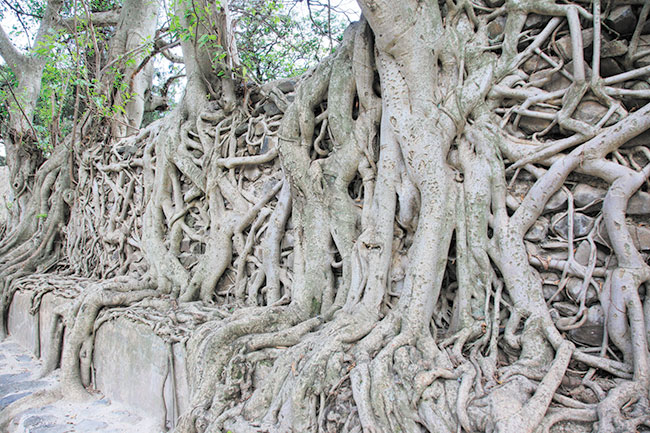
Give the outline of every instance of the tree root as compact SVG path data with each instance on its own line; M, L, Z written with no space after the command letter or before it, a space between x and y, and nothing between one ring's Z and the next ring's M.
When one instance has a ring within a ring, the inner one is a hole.
M648 423L650 301L647 292L650 277L643 212L629 212L647 199L650 151L637 137L650 129L650 104L627 111L628 98L647 97L642 81L650 70L637 64L638 53L625 54L626 73L600 78L605 14L595 0L593 14L570 2L508 0L496 9L469 3L363 1L363 20L349 27L338 50L298 80L297 89L284 92L273 85L236 89L230 71L222 81L204 67L189 78L185 100L165 118L112 145L94 144L72 159L78 169L73 198L66 152L52 154L35 179L34 199L17 228L7 233L0 248L0 275L2 327L14 292L27 283L29 273L52 269L97 280L79 285L78 302L65 316L62 394L82 397L93 328L124 310L118 308L141 301L163 314L171 304L175 320L186 325L191 403L175 430L179 433L276 431L353 432L431 431L546 432L562 421L596 422L598 432L632 431ZM592 60L585 58L586 26L593 27ZM627 49L637 52L643 24L638 25ZM556 48L561 42L572 53L571 70ZM591 185L588 203L577 204L584 184ZM595 107L595 121L582 121L586 107ZM58 321L53 338L60 339L64 324ZM200 55L195 46L184 44L191 54ZM280 114L266 113L272 102ZM116 309L97 319L105 308ZM241 95L246 105L233 103Z

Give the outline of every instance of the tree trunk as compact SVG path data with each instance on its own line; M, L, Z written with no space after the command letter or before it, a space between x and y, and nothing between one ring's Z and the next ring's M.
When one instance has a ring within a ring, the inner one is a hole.
M10 90L9 105L9 122L4 143L6 149L7 163L10 170L10 185L13 193L15 206L12 207L9 227L15 227L21 219L31 197L29 184L33 181L37 169L43 162L43 149L32 123L36 106L41 88L41 79L47 58L37 53L47 42L57 22L60 10L63 4L62 0L49 0L44 15L34 41L34 46L27 54L22 54L14 47L4 29L0 28L0 54L16 76L17 82L17 88Z
M461 432L548 432L558 422L593 423L597 432L633 431L648 423L649 249L641 219L629 218L633 203L647 203L650 151L642 136L650 127L650 104L627 111L633 98L649 98L638 82L650 74L638 53L626 53L627 72L602 77L599 64L612 53L600 48L602 11L597 0L591 12L576 4L508 0L498 8L494 3L362 0L363 19L348 28L337 51L298 79L295 89L280 82L254 88L241 81L227 4L178 2L177 11L190 35L182 43L189 82L182 102L171 114L105 150L101 143L89 147L75 160L79 170L74 209L63 241L70 272L99 280L86 284L70 317L62 362L65 389L83 396L84 360L96 321L110 307L127 307L147 317L153 310L186 320L174 336L187 341L192 402L174 430L180 433L231 431ZM2 276L5 305L24 277L19 266L35 257L31 245L19 256L4 250ZM59 192L71 187L58 177L47 174L39 184ZM645 18L639 20L627 46L635 51ZM649 13L646 5L635 9L641 19ZM585 342L587 328L601 338Z

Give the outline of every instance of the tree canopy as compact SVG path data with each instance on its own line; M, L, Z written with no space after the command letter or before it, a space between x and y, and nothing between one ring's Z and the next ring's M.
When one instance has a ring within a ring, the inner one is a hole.
M190 37L194 27L181 25L179 17L174 11L174 4L165 5L158 17L158 27L154 35L142 39L141 45L128 52L122 53L119 62L104 64L119 17L120 3L112 1L62 2L57 8L58 19L55 25L39 34L48 5L48 1L22 1L0 3L0 16L8 30L7 36L19 52L42 60L41 88L34 108L24 107L28 116L33 115L32 129L42 150L47 153L71 131L75 109L75 91L81 87L76 112L92 108L101 116L108 117L126 109L123 104L109 103L106 95L101 92L97 76L106 66L116 72L120 62L134 64L139 61L154 64L151 82L146 91L149 104L145 124L159 117L161 112L168 111L180 97L178 80L184 78L184 69L178 45L182 39ZM310 2L307 8L297 3L275 1L231 2L230 7L236 23L235 30L242 63L241 73L247 80L257 83L299 75L334 49L354 12L329 8L317 2ZM19 88L14 70L4 61L0 99L0 117L5 128L9 125L9 108L17 95L11 95L11 89ZM128 80L119 73L114 76L116 91L127 94ZM218 46L217 41L206 36L198 44Z

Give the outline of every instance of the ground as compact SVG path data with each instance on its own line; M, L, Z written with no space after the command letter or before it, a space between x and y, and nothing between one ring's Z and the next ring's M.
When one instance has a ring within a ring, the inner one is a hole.
M67 401L59 401L43 407L28 410L9 425L7 433L157 433L161 431L154 420L145 417L116 402L112 402L95 393L95 398L90 401L78 403ZM10 338L0 342L0 411L14 401L38 391L52 387L59 379L59 370L43 379L38 379L37 374L42 364Z

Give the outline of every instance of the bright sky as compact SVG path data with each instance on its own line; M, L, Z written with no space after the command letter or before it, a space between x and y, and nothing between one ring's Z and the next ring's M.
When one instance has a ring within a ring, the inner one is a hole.
M356 0L332 0L332 5L352 14L354 14L356 20L360 15L361 11Z

